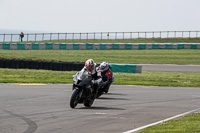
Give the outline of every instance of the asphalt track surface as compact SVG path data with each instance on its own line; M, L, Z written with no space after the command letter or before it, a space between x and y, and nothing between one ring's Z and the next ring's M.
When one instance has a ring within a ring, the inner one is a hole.
M69 102L71 95L71 89L72 85L61 84L33 85L0 84L0 133L121 133L152 123L195 109L200 108L200 88L176 87L166 87L144 86L132 86L112 85L109 93L96 100L91 108L87 108L80 104L74 109L70 109Z

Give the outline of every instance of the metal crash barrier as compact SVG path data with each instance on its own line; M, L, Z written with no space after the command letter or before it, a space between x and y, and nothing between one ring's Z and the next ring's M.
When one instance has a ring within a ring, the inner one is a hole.
M155 49L200 49L200 43L0 43L0 49L7 50L136 50Z
M141 65L127 64L118 64L110 63L109 65L112 72L116 72L127 73L141 73L142 71L142 66Z

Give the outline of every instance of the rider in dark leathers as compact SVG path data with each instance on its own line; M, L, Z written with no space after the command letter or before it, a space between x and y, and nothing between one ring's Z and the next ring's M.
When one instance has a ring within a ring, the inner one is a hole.
M92 82L94 86L93 88L94 90L93 89L94 98L98 92L98 89L101 87L102 83L102 78L100 68L99 70L96 63L93 63L95 62L91 59L88 59L85 63L85 65L81 71L83 73L87 71L89 75L91 75L93 79Z

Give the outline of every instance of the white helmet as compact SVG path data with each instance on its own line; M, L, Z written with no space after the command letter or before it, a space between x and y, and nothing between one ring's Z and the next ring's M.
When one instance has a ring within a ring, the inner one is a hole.
M103 72L109 69L109 65L108 62L105 61L101 63L99 67L102 72Z
M90 74L94 74L95 72L95 64L93 60L92 59L88 59L85 63L85 66L87 70L89 73Z

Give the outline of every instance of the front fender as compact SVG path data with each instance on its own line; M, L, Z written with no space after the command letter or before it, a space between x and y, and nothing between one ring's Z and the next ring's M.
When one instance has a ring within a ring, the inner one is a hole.
M72 90L72 92L75 88L75 85L73 83Z
M79 89L79 86L78 86L74 84L73 84L72 88L72 92L74 89Z

